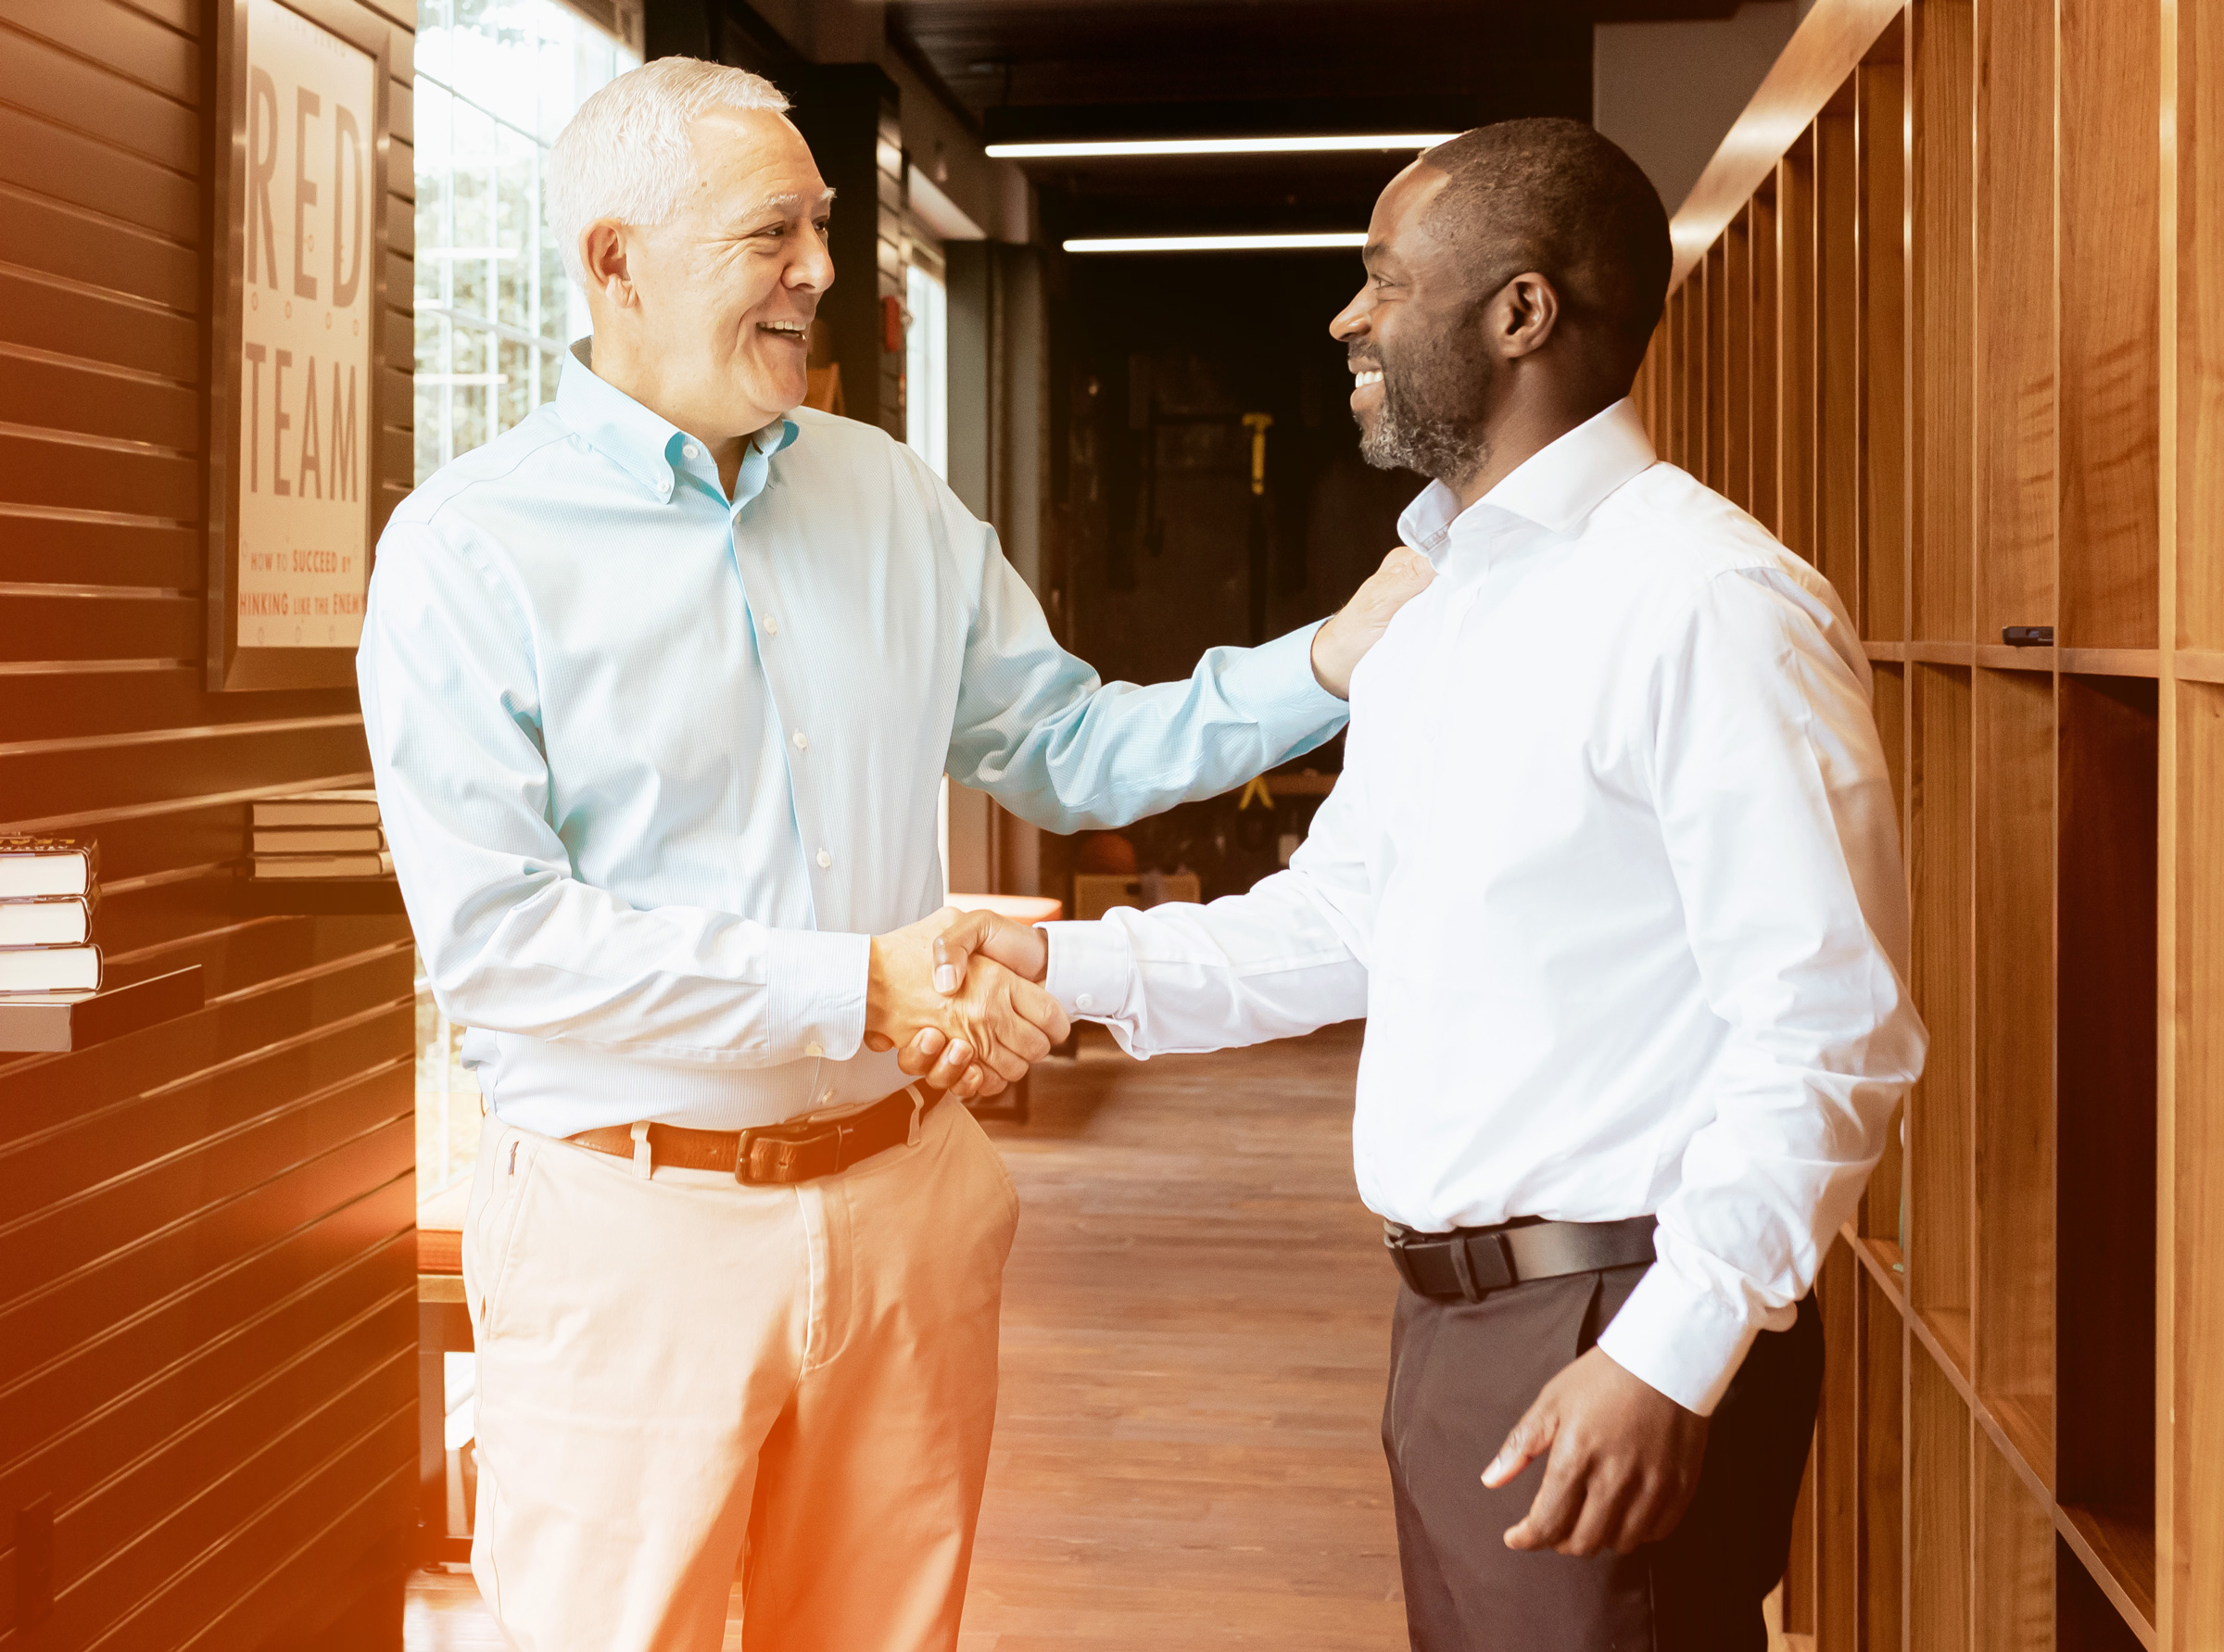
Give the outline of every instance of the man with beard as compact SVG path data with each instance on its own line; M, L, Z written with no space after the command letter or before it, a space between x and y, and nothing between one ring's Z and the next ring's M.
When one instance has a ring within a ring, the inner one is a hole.
M1348 346L1364 456L1434 477L1400 526L1437 572L1354 675L1346 769L1290 868L1241 897L1033 929L972 917L942 937L947 967L979 952L1046 986L1068 1014L1105 1021L1136 1055L1257 1042L1367 1015L1355 1124L1356 1175L1401 1275L1384 1423L1413 1646L1531 1652L1761 1652L1763 1599L1781 1573L1819 1389L1821 1340L1809 1286L1921 1066L1926 1039L1900 975L1907 923L1891 795L1861 648L1832 587L1741 511L1654 454L1627 392L1662 308L1672 253L1653 189L1625 155L1581 122L1523 120L1472 131L1427 153L1384 192L1370 224L1366 284L1331 328Z

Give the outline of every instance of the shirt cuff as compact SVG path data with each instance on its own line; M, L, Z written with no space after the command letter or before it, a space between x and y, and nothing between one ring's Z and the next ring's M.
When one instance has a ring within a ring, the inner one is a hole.
M1323 620L1247 650L1229 668L1220 684L1224 698L1246 711L1266 733L1270 744L1278 750L1289 750L1328 737L1348 718L1348 704L1320 687L1310 662L1311 643Z
M1675 1403L1702 1417L1712 1416L1758 1334L1758 1327L1716 1293L1695 1288L1664 1262L1654 1263L1598 1339L1598 1346L1619 1365Z
M1062 922L1039 925L1046 938L1048 956L1044 987L1069 1016L1107 1020L1122 1015L1137 975L1128 936L1117 927L1098 922Z
M777 932L766 985L768 1044L775 1060L850 1059L862 1045L870 962L870 935L790 930Z

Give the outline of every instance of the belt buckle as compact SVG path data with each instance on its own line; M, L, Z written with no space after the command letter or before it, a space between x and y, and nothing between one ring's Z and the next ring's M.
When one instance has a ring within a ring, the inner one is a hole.
M833 1174L840 1169L840 1146L843 1132L839 1120L820 1124L780 1124L744 1129L739 1134L734 1178L742 1185L789 1185Z
M1449 1247L1450 1258L1462 1297L1471 1304L1479 1302L1487 1294L1518 1282L1503 1230L1482 1233L1454 1234Z

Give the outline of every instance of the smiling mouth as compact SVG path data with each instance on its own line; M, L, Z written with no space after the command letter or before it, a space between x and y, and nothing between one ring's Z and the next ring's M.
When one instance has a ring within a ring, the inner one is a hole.
M1354 390L1378 385L1383 382L1384 374L1381 369L1371 369L1356 372L1354 378Z
M768 322L758 323L759 330L779 337L800 343L804 342L806 328L804 323L790 322Z

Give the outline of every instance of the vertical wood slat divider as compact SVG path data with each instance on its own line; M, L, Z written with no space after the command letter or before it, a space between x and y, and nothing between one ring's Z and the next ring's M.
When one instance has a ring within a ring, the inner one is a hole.
M1845 1587L1824 1593L1821 1580L1856 1578L1861 1565L1860 1519L1862 1503L1862 1378L1861 1267L1847 1245L1842 1242L1831 1246L1815 1287L1825 1338L1824 1399L1820 1406L1810 1471L1814 1483L1814 1511L1810 1593L1799 1628L1818 1637L1817 1652L1851 1652L1860 1644L1859 1592Z
M1780 310L1781 292L1777 270L1778 240L1774 178L1750 204L1753 317L1751 334L1754 354L1751 365L1751 513L1772 532L1778 532L1781 477L1781 425L1778 401L1783 325Z
M1810 132L1793 143L1777 168L1778 284L1783 343L1778 366L1781 441L1779 538L1794 552L1813 561L1815 556L1816 382L1816 322L1814 143Z
M1707 397L1708 373L1706 284L1703 267L1682 293L1684 312L1683 361L1684 365L1683 435L1684 468L1702 477L1707 466Z
M2155 647L2158 634L2159 574L2159 95L2160 49L2157 8L2113 0L2057 0L2060 18L2062 432L2063 646Z
M2178 0L2164 6L2163 86L2175 113L2165 132L2162 244L2164 311L2160 635L2166 646L2159 702L2162 776L2158 959L2162 974L2159 1092L2157 1572L2160 1643L2169 1652L2224 1645L2224 1586L2196 1567L2224 1548L2224 1123L2215 1099L2224 1092L2224 1029L2213 1006L2224 1003L2224 687L2176 678L2171 648L2209 648L2224 636L2224 27L2211 6Z
M1911 330L1914 339L1911 411L1914 426L1914 624L1910 636L1925 640L1972 641L1971 387L1967 378L1972 322L1971 238L1973 50L1973 0L1923 0L1913 11L1913 177L1911 263L1914 271Z
M2043 1479L2053 1480L2055 1257L2053 1082L2055 722L2053 677L2046 673L1978 670L1975 675L1975 1000L1974 1149L1976 1265L1973 1381Z
M1816 469L1816 565L1832 583L1851 615L1860 612L1859 494L1861 448L1859 420L1859 176L1855 99L1850 84L1826 107L1814 124L1817 220L1818 414Z
M1861 547L1864 593L1860 622L1864 637L1902 641L1908 634L1907 449L1905 288L1906 80L1900 56L1903 26L1897 20L1856 73L1861 181L1861 399L1863 482Z
M1996 643L2005 626L2055 624L2057 473L2054 32L2031 6L1987 2L1978 10L1975 213L1977 487L1976 638Z
M1973 1639L1971 1570L1971 1418L1960 1394L1920 1343L1910 1342L1906 1372L1906 1446L1909 1486L1907 1514L1907 1646L1911 1652L1968 1652Z
M2156 936L2158 700L2154 679L2062 675L2061 682L2058 1081L2061 1252L2056 1491L2061 1504L2087 1512L2104 1528L2133 1587L2154 1593L2155 1068Z
M1727 380L1729 368L1727 331L1729 277L1727 238L1710 250L1704 267L1704 320L1705 331L1703 402L1704 415L1703 480L1714 490L1727 494L1730 455Z
M1968 1366L1972 1281L1972 1145L1971 1141L1973 937L1972 686L1968 669L1919 663L1912 668L1909 873L1914 898L1913 989L1931 1037L1927 1066L1908 1103L1909 1202L1906 1263L1911 1301L1930 1321L1965 1374Z
M1750 511L1752 502L1751 479L1752 467L1751 392L1754 309L1752 287L1751 220L1750 208L1734 218L1724 235L1723 359L1724 456L1722 491L1732 502Z
M1973 1430L1973 1558L1975 1652L2054 1652L2054 1531L2046 1510L2030 1498L2016 1472L1983 1429Z
M1862 1563L1851 1579L1826 1578L1824 1622L1835 1620L1830 1602L1840 1589L1854 1595L1859 1627L1858 1652L1903 1652L1906 1612L1905 1430L1905 1362L1910 1343L1902 1309L1864 1269L1858 1280L1861 1349L1859 1428L1861 1510L1857 1532Z
M1725 474L1713 423L1737 408L1738 362L1774 389L1778 536L1847 589L1872 667L1880 738L1902 806L1913 899L1914 988L1933 1033L1930 1069L1911 1105L1905 1227L1889 1154L1845 1232L1860 1270L1849 1286L1834 1254L1817 1285L1834 1357L1854 1324L1860 1392L1832 1371L1817 1431L1813 1518L1787 1604L1819 1646L2208 1650L2224 1631L2224 12L2181 0L1817 0L1675 223L1688 358L1663 349L1658 397L1691 412L1690 469ZM1852 112L1854 296L1837 302L1832 114ZM1773 218L1775 312L1754 301L1750 352L1724 337L1741 232L1758 284ZM1858 449L1850 535L1839 496L1833 394L1849 361ZM2001 627L2053 623L2061 647L2027 652L2000 646ZM1754 396L1751 452L1765 447L1770 418ZM1835 563L1840 540L1856 558L1851 588ZM1861 1475L1844 1473L1847 1439L1860 1442Z

